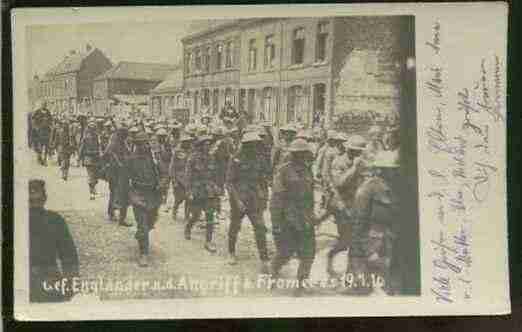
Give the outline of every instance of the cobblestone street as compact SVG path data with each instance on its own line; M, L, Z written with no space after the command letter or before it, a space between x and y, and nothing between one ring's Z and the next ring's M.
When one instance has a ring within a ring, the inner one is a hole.
M241 289L236 293L222 290L191 291L183 289L152 289L133 291L101 293L101 299L134 298L166 298L194 296L264 296L291 295L291 290L285 289L269 290L265 283L256 284L260 276L260 262L258 258L252 228L248 220L244 219L237 246L239 264L235 266L227 264L228 201L224 205L223 217L216 229L215 241L218 249L217 253L211 254L204 249L204 229L198 226L194 227L192 241L185 240L183 234L184 222L179 213L177 221L173 221L169 212L162 206L159 219L151 235L152 250L150 267L141 268L137 264L138 249L134 236L136 230L134 216L130 207L128 219L135 225L129 228L118 226L117 222L108 220L106 213L108 194L108 185L101 180L97 187L98 195L95 201L89 200L89 196L85 168L71 166L69 179L66 183L60 178L59 171L55 160L50 160L48 167L42 167L33 160L33 177L43 178L47 182L48 198L47 208L61 213L69 226L77 246L80 262L80 276L82 280L118 280L123 281L134 280L166 282L171 277L175 282L183 278L187 280L208 282L225 278L236 278L253 281L253 287ZM312 272L312 279L326 280L326 253L335 241L335 225L326 221L317 232L317 253ZM294 278L297 270L297 260L292 260L282 271L282 277ZM346 262L346 254L341 254L337 256L336 267L338 271L342 271ZM334 295L339 290L319 288L314 291L314 295ZM274 246L270 231L267 236L270 256L274 255ZM265 219L270 229L269 213L265 212ZM171 194L168 204L171 207L173 198Z

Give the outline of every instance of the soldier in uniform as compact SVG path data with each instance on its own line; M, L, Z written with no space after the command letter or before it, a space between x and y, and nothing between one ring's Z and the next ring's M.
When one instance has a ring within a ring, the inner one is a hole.
M289 161L280 166L274 176L273 192L270 204L274 240L276 244L277 254L272 263L272 273L274 278L278 278L281 269L295 253L300 261L297 273L299 284L296 295L301 295L306 287L305 283L309 276L315 256L315 232L314 227L316 220L314 212L313 174L306 161L312 157L308 144L303 139L297 139L287 148L290 154Z
M111 120L109 120L105 122L103 129L100 136L100 142L102 150L103 152L107 147L108 145L114 129L113 124Z
M129 177L127 167L127 160L130 154L130 149L127 144L128 131L126 127L119 127L111 137L110 142L100 158L108 165L107 174L106 173L110 192L107 211L109 220L114 220L115 216L115 210L119 211L118 223L122 226L128 227L132 226L126 220L129 203L128 199L129 193Z
M172 181L173 192L175 201L173 206L172 215L173 220L176 221L178 208L185 201L184 218L185 222L189 216L189 204L187 200L187 194L186 189L188 186L186 175L186 163L192 152L192 144L194 139L190 136L186 134L182 134L178 145L173 152L169 170Z
M321 200L323 206L327 208L332 195L332 187L330 175L331 175L331 166L333 161L338 154L340 149L342 149L342 145L347 139L346 135L339 133L335 131L329 131L328 134L327 145L324 151L320 156L317 164L319 173L319 180L321 181L321 185L323 189L323 196Z
M352 211L354 195L361 182L364 165L362 154L366 146L366 142L364 138L358 135L353 135L345 144L346 148L341 150L340 154L335 157L331 167L331 199L328 206L327 214L332 214L334 215L339 237L337 242L332 249L328 252L327 271L331 276L335 276L336 274L333 268L333 260L338 253L347 249L350 244L353 220L353 215Z
M134 140L136 136L139 132L140 131L138 127L136 126L132 126L128 131L128 143L130 151L131 152L133 152L134 148Z
M216 166L217 179L217 183L220 193L220 199L218 209L218 219L222 220L222 204L221 199L224 198L225 190L225 182L228 164L233 152L233 148L229 140L226 139L224 133L224 128L220 126L213 126L211 132L214 138L214 142L210 150L211 157L215 160Z
M149 265L149 233L153 228L158 216L158 212L161 201L161 196L159 188L159 171L158 166L148 145L148 138L145 133L139 132L134 139L135 149L130 158L128 164L128 169L130 181L130 189L129 196L137 224L137 230L135 237L138 242L140 256L138 262L139 266L144 267Z
M279 132L280 134L279 143L274 145L274 149L272 153L272 173L276 173L275 172L278 166L288 160L289 153L287 150L287 148L295 138L297 132L296 128L290 125L286 125L288 126L281 127Z
M79 263L76 246L67 225L62 216L54 212L44 209L47 198L44 180L30 179L29 184L29 249L30 283L29 298L31 302L61 302L69 300L72 296L72 279L79 276ZM48 285L52 285L62 280L66 283L65 293L54 290L44 289L44 281ZM60 267L57 265L60 260Z
M58 158L63 180L67 181L69 172L71 155L73 151L73 139L70 124L68 119L64 119L57 129L56 135L56 139L58 154Z
M47 157L49 153L49 147L52 123L53 119L51 114L47 107L47 103L44 101L42 101L37 109L33 112L31 120L32 124L31 126L32 130L32 141L38 158L38 162L43 166L47 166Z
M191 216L185 228L185 238L190 241L192 227L199 219L202 212L205 212L207 221L206 234L205 249L211 252L215 252L216 248L213 242L213 234L215 219L215 214L218 208L220 191L217 182L216 166L209 152L212 141L212 136L205 135L198 138L195 150L190 157L186 164L187 190L188 196L191 202Z
M97 169L101 148L97 131L96 130L96 122L91 120L88 124L81 142L79 150L79 158L82 162L83 166L86 168L88 177L88 182L90 194L90 199L94 200L96 196L96 185L98 181L97 174Z
M157 130L156 134L157 142L157 148L154 152L156 160L158 161L159 167L160 183L161 203L164 204L168 212L168 208L166 205L168 192L171 180L170 175L169 168L172 157L172 148L168 139L168 131L162 127Z
M256 158L261 140L257 132L246 132L241 141L242 145L239 151L230 161L227 173L227 188L230 197L231 217L228 234L228 247L230 258L230 263L233 265L237 264L236 247L237 238L240 230L242 219L247 215L254 229L255 238L258 251L261 260L264 273L268 273L268 256L266 240L266 227L265 227L262 213L266 203L265 202L264 184L266 180L264 173L263 165Z

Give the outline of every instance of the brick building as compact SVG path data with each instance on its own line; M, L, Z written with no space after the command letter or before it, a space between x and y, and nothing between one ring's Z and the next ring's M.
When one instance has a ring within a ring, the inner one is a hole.
M134 104L137 108L142 104L147 104L149 91L155 87L164 80L168 73L177 67L167 64L130 62L122 61L94 79L94 112L98 115L112 113L113 106L124 104Z
M399 37L402 17L338 17L241 19L182 38L183 50L183 79L186 98L191 101L191 114L197 116L204 107L215 113L221 109L227 99L250 116L253 121L270 121L276 125L292 122L300 122L310 127L331 121L342 114L367 112L394 113L398 111L399 88L398 75L400 66Z
M92 100L93 92L93 79L111 67L113 63L97 48L93 48L89 43L83 51L72 50L65 56L63 60L50 70L36 83L37 78L33 78L32 87L34 91L30 97L35 96L47 100L49 106L53 111L64 112L62 111L74 112L79 108L81 104L87 104Z

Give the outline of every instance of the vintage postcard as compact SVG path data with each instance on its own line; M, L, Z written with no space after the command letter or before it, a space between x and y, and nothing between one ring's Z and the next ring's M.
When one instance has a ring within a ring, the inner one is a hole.
M510 312L507 250L506 177L506 93L507 5L503 3L407 4L63 8L16 9L12 12L14 103L15 256L14 295L16 320L176 319L201 318L454 315L506 314Z

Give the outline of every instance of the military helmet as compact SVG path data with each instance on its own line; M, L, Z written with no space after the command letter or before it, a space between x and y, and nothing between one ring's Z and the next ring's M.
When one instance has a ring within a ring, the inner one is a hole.
M202 143L209 141L212 141L213 137L207 134L204 135L202 135L197 138L197 143L201 144Z
M211 127L211 134L217 136L221 136L225 135L225 129L221 126L218 125Z
M161 127L156 131L156 135L159 136L167 136L168 134L167 130L165 128Z
M109 120L105 122L104 125L106 127L112 126L112 122Z
M181 134L180 138L180 142L182 142L193 141L194 139L195 138L187 134L183 133L184 134Z
M335 140L343 142L347 142L349 139L350 138L346 134L342 132L338 132L335 138Z
M139 132L139 131L138 127L134 126L129 129L129 133L135 133Z
M309 144L304 139L300 138L299 139L295 139L289 146L287 149L288 151L293 152L311 152L311 149Z
M366 139L363 137L359 135L352 135L345 144L346 148L353 150L358 150L362 151L366 149L367 145Z
M258 142L262 141L257 132L253 131L249 132L246 132L243 136L241 140L241 143Z
M378 125L374 125L369 128L368 133L369 135L373 135L381 133L381 129Z

